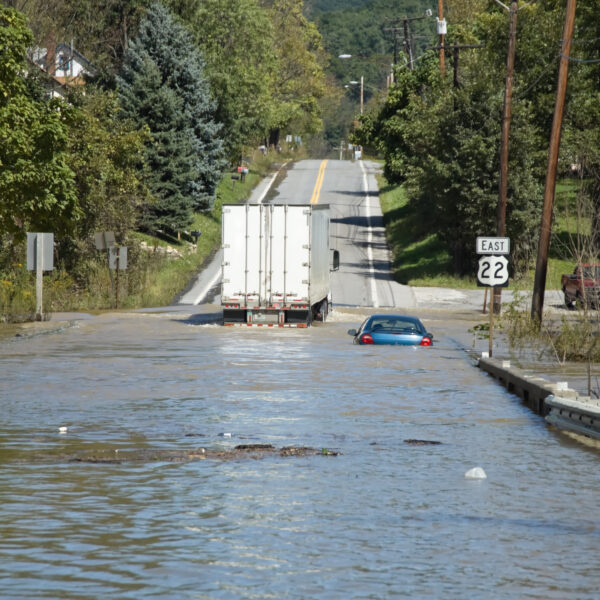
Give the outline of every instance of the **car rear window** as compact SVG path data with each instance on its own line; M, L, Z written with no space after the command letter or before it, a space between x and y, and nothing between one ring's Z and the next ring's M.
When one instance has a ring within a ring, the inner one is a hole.
M393 333L421 333L422 331L418 324L413 321L401 319L385 318L378 319L374 319L370 326L371 331L378 330Z

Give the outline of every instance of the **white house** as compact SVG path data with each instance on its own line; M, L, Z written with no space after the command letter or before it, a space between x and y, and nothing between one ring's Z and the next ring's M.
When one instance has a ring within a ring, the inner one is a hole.
M95 70L92 64L82 54L75 50L72 44L61 43L54 46L50 43L47 48L35 48L31 53L31 60L61 85L77 85L85 83L84 75L95 75Z

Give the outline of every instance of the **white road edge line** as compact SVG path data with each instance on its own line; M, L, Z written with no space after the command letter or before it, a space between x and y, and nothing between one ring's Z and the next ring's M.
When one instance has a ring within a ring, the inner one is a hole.
M372 228L370 206L370 197L368 191L368 183L367 176L362 159L360 165L363 177L363 190L365 193L365 203L367 222L367 254L369 265L370 281L371 295L374 309L379 307L379 300L377 292L375 273L373 258L372 241Z
M272 185L279 173L279 171L277 171L272 177L265 189L257 201L258 204L261 204L266 196Z
M197 305L201 302L212 288L214 286L215 286L221 277L222 273L221 272L221 267L216 271L215 275L207 285L202 290L195 301L191 304Z
M196 299L192 304L197 306L204 298L221 277L221 268L219 268L216 273L207 286L204 287ZM262 203L280 171L277 171L272 177L269 181L263 192L257 201L258 205Z

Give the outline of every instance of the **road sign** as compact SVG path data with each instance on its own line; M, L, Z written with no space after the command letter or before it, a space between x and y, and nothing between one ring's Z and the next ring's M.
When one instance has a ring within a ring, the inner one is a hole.
M95 241L95 245L96 249L101 250L106 250L111 247L115 245L115 237L114 232L110 231L104 232L98 232L94 234Z
M41 267L41 271L53 271L54 240L54 233L33 233L27 232L27 270L37 270ZM38 245L38 236L40 241ZM38 249L40 253L38 258ZM41 261L38 265L38 259Z
M497 255L482 256L479 260L479 266L477 275L478 285L490 287L504 287L508 285L509 274L508 271L508 260L505 256Z
M116 270L118 264L118 270L127 270L127 247L123 246L110 246L109 249L109 268L112 270Z
M476 238L476 250L477 254L510 254L510 238L506 237L485 237L481 236Z

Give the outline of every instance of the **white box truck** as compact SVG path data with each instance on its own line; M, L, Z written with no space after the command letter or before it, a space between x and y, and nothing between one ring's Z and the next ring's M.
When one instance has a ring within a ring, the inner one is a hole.
M249 325L306 327L314 320L324 321L331 307L330 280L329 205L233 204L222 208L222 245L223 253L221 299L225 325ZM333 269L339 267L339 254L333 250Z

